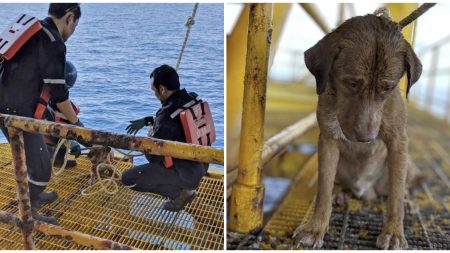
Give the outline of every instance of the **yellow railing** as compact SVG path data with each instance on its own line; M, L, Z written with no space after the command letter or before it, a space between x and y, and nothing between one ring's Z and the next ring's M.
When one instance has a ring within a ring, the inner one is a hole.
M224 157L224 151L220 149L209 147L143 137L116 134L102 131L98 131L71 125L60 124L23 117L0 114L0 126L7 128L9 135L17 186L19 216L0 210L0 221L20 228L23 235L24 249L34 249L33 231L36 230L60 238L72 241L84 246L93 247L97 249L134 249L127 245L78 232L68 230L62 227L48 224L34 220L31 214L31 208L27 175L27 168L25 162L25 155L23 137L23 131L27 132L75 140L84 143L89 143L109 146L117 148L140 151L158 155L169 155L177 158L193 160L201 162L219 164L223 165Z

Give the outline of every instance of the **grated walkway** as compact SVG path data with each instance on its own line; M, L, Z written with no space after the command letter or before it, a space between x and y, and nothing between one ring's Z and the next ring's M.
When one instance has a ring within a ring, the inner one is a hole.
M409 124L408 128L410 143L409 147L412 160L426 177L425 182L410 190L411 199L419 212L410 212L405 215L405 235L409 245L409 249L450 249L450 124L431 119L430 115L409 107ZM306 223L313 212L317 183L317 155L314 155L300 171L293 181L291 188L263 229L260 245L261 249L292 249L292 233L298 225ZM381 231L384 211L386 207L384 200L379 200L375 203L369 204L353 198L348 207L334 206L330 222L329 230L324 239L324 249L376 249L375 241Z
M90 161L83 156L77 159L78 164L76 168L66 170L60 177L53 176L48 188L56 190L59 195L58 200L51 204L43 207L41 211L57 218L61 226L67 229L80 232L121 243L144 250L161 249L169 249L184 250L189 249L204 250L208 249L217 250L223 250L224 234L224 227L223 214L224 210L223 177L204 177L198 190L198 197L182 211L177 213L165 211L160 206L164 198L155 194L136 192L124 187L120 187L118 193L112 196L102 193L89 196L81 196L81 191L88 186L89 172L91 165ZM16 186L11 163L11 152L8 144L0 144L0 206L0 210L17 213ZM36 249L70 249L74 250L91 249L72 242L53 237L40 233L35 233L35 239ZM19 229L0 223L0 249L23 249L22 236ZM129 168L131 164L123 162L118 164L119 172Z

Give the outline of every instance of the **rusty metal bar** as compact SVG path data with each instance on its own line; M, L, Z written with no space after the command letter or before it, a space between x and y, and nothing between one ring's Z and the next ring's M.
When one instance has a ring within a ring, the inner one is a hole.
M35 220L35 221L31 223L32 228L36 230L51 236L57 237L57 238L75 242L81 245L101 250L128 250L135 249L130 246L93 236L88 235L81 233L64 229L62 227L49 224ZM23 223L17 215L0 210L0 221L9 225L15 226L21 228Z
M272 27L273 4L250 4L248 31L246 64L244 82L244 92L242 122L242 128L240 142L239 171L237 182L233 187L233 189L230 212L230 230L246 233L258 228L262 227L262 221L263 215L262 210L264 191L264 187L261 183L262 152L264 141L264 126L266 99L266 92L270 46L271 42Z
M127 135L116 134L103 131L98 131L71 125L61 124L24 117L0 114L0 125L7 127L14 127L24 131L57 137L76 140L82 143L88 143L111 146L113 147L131 150L140 151L157 155L169 155L177 158L184 159L193 160L201 162L219 164L224 165L224 153L223 149L171 141L163 140L147 137L138 137Z
M46 234L70 241L73 241L81 245L91 247L102 250L137 250L127 245L126 245L109 240L89 235L84 234L79 232L67 230L61 227L53 225L38 221L34 221L34 227L36 230Z
M310 114L304 118L298 121L291 125L272 137L267 141L265 142L263 151L262 156L263 164L265 165L276 156L283 150L291 143L310 129L317 124L316 115L315 112Z
M319 12L312 3L299 3L299 4L309 15L315 22L325 34L329 33L331 30L331 28L327 25L325 21L322 17Z
M24 147L23 132L15 128L8 127L8 131L12 153L15 175L17 186L18 203L19 215L21 222L20 228L22 232L23 236L24 249L29 250L34 249L33 232L33 221L29 191L29 187L27 175L27 169L25 161L25 152Z

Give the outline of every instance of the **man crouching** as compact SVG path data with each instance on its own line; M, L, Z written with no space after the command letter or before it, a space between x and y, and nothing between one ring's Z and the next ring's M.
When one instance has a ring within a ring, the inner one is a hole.
M206 174L208 168L208 164L187 160L155 155L145 154L149 163L142 165L136 166L124 172L122 176L122 183L134 190L144 192L150 192L160 194L170 199L163 203L163 209L171 211L178 211L182 209L196 197L196 190L200 183L201 178ZM191 102L196 100L197 95L194 93L189 93L184 89L180 89L179 77L175 69L167 65L162 65L151 72L150 77L150 84L156 98L161 101L162 105L157 112L155 117L147 117L133 121L127 128L127 133L131 134L135 133L145 125L150 126L149 137L173 141L186 142L182 125L177 112Z

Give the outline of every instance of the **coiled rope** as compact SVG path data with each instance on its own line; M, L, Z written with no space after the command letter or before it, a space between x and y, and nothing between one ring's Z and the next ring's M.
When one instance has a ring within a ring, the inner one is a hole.
M181 62L182 56L184 52L190 32L191 28L195 23L195 20L194 20L197 10L199 4L197 3L196 3L193 8L193 11L191 16L188 16L186 21L185 25L187 28L185 36L181 50L177 61L176 68L174 69L178 70Z

